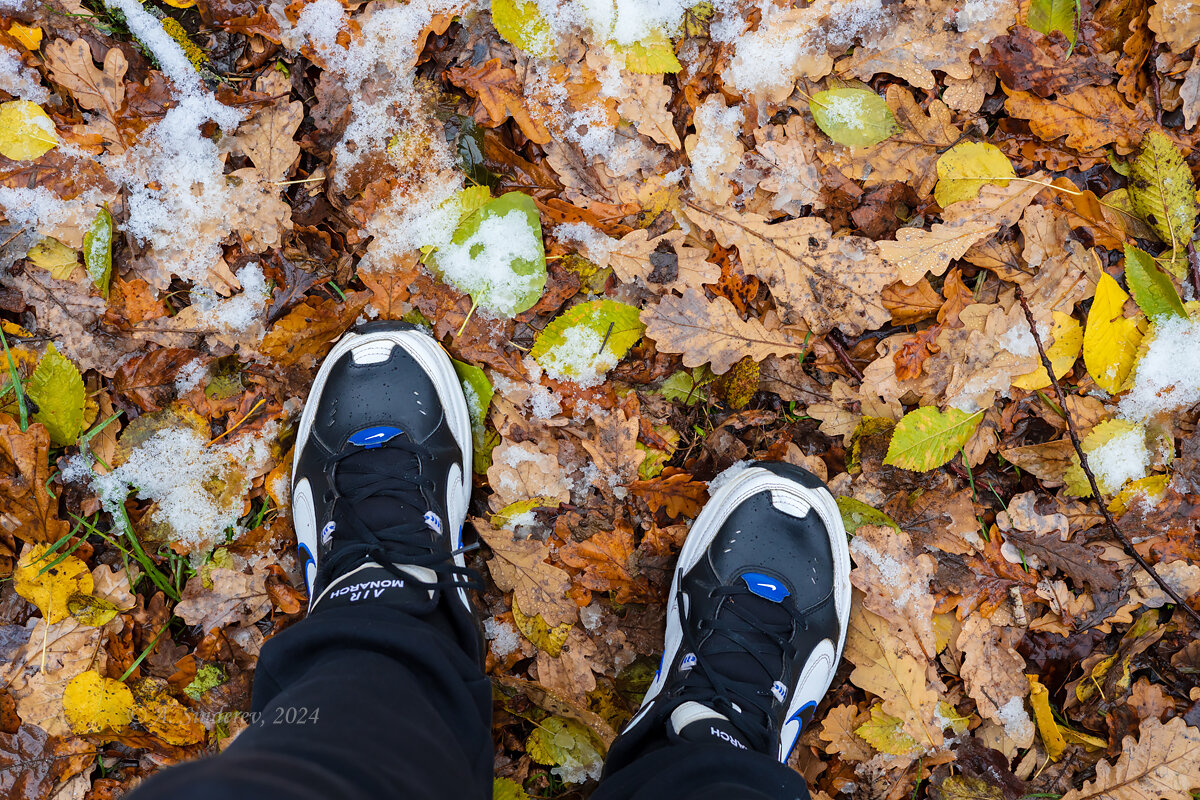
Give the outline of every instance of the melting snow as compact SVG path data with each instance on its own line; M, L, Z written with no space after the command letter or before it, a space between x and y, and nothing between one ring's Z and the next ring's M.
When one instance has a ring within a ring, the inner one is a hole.
M1187 407L1200 401L1200 335L1200 320L1173 318L1156 324L1146 352L1137 363L1133 386L1120 402L1119 411L1122 417L1132 420L1143 420L1155 415Z

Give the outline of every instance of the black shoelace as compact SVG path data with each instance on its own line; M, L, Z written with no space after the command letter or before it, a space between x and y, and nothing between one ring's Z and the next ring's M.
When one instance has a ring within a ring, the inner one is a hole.
M333 502L332 518L336 521L333 551L322 561L318 583L326 587L333 578L366 561L373 561L407 585L418 585L433 592L427 604L416 603L413 613L427 613L437 606L443 589L479 588L478 573L454 563L453 557L474 547L449 552L439 545L438 536L428 525L424 518L428 505L422 492L434 490L437 486L430 478L420 478L431 455L427 448L397 436L381 447L369 449L349 448L325 462L332 490L326 499ZM398 564L429 568L438 576L435 582L424 581L399 568Z
M725 715L758 752L773 752L775 747L770 719L773 696L770 688L778 676L782 661L794 659L797 653L792 640L797 627L808 628L805 619L791 604L774 603L754 595L746 586L736 585L712 590L710 598L729 597L722 605L720 619L701 619L696 626L701 633L711 631L701 650L698 637L685 622L682 626L684 646L695 655L695 664L673 696L681 700L694 700ZM677 598L679 613L683 615L683 593L680 589Z

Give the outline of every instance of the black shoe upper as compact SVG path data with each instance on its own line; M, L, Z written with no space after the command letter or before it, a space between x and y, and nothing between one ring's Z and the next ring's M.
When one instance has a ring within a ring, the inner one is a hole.
M456 465L459 477L468 469L432 380L418 362L400 346L393 346L385 361L359 364L346 352L332 366L318 396L308 401L318 403L309 435L298 453L294 482L306 477L310 484L318 532L317 575L311 590L315 599L337 577L370 560L415 585L411 572L400 573L396 563L433 569L438 580L424 588L434 589L433 605L443 589L467 573L451 559L450 514L447 505L447 484ZM412 327L396 323L386 323L395 330ZM422 589L415 594L429 596Z
M677 592L682 640L671 662L660 665L667 675L649 716L629 731L634 739L662 726L673 710L691 700L727 717L751 749L776 755L801 674L814 650L826 639L837 649L842 633L835 594L835 562L828 530L815 508L799 518L777 508L768 489L746 498L730 511L701 558L687 572L678 576ZM812 489L824 487L811 473L786 464L762 462L753 464ZM816 703L805 703L791 718L800 722L797 731L811 718Z

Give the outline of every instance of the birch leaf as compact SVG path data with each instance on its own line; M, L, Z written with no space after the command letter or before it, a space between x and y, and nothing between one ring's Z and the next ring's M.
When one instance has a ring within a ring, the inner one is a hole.
M1138 348L1145 334L1145 318L1140 314L1132 318L1124 317L1123 307L1129 297L1109 274L1101 273L1084 332L1083 355L1086 368L1096 384L1109 393L1117 393L1126 388L1135 361Z
M923 407L906 414L895 427L884 463L915 471L928 471L943 465L953 458L969 440L982 417L983 411L971 414L952 408L943 412L934 407Z
M1141 151L1131 164L1129 180L1129 195L1135 212L1147 222L1163 241L1176 250L1184 246L1192 239L1197 216L1196 187L1183 155L1169 139L1158 131L1151 131L1145 137Z

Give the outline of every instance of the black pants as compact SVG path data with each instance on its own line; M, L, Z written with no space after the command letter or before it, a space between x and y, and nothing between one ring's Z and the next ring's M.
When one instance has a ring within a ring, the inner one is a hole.
M448 628L384 605L325 608L265 643L254 680L252 724L220 755L167 768L155 775L130 795L135 800L336 800L490 800L492 793L491 689L489 681L457 642ZM684 744L653 749L623 764L608 763L607 776L592 796L596 800L686 798L690 800L809 800L803 778L766 755L717 744Z

